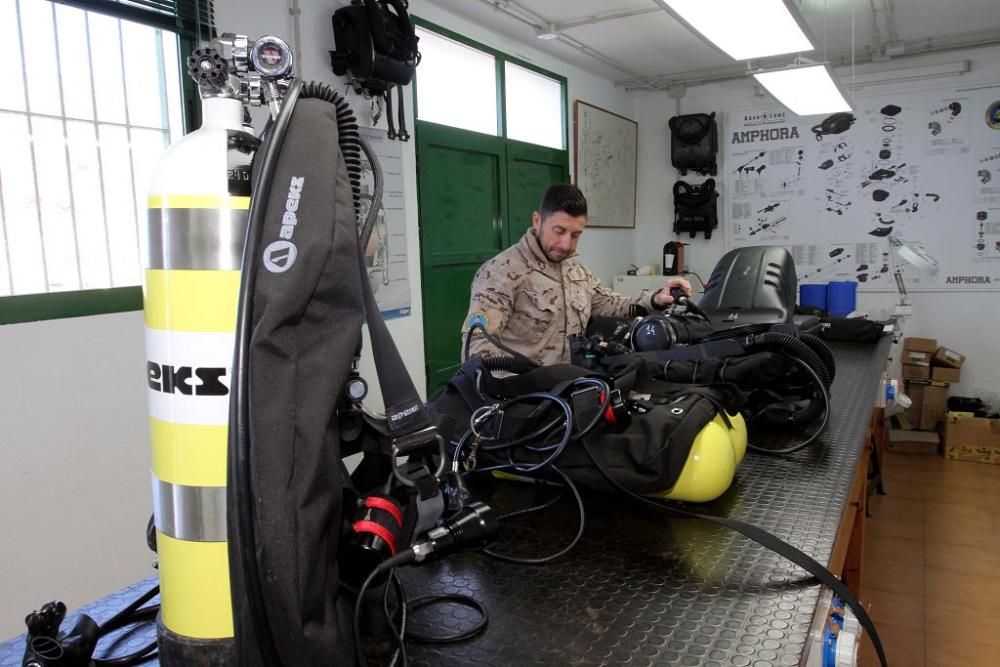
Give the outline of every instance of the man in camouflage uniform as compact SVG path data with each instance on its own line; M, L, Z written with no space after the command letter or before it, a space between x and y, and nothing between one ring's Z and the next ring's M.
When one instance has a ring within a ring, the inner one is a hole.
M532 226L517 243L482 265L472 283L470 309L462 330L464 342L471 327L478 323L492 336L505 345L545 365L571 362L567 336L583 332L591 316L627 317L631 304L640 305L648 309L664 310L672 303L671 288L680 287L690 296L691 287L687 280L677 277L666 280L664 287L652 294L646 290L632 296L622 296L605 287L583 264L575 252L578 241L587 222L587 204L582 192L573 184L556 184L548 188L537 211L532 214ZM477 329L469 343L469 355L506 354L489 342Z

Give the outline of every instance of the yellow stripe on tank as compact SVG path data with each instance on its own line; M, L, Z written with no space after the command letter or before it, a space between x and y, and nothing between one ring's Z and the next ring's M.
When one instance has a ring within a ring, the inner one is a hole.
M231 332L235 330L240 282L240 271L201 270L171 270L147 269L145 274L144 297L145 323L148 328L165 330L203 332Z
M228 429L226 425L208 425L175 423L150 417L150 426L152 446L152 469L157 478L165 482L190 486L225 486L227 479L227 461Z
M193 195L152 195L148 197L147 208L176 208L180 209L191 208L220 209L233 209L248 210L250 206L250 197L243 196Z
M193 542L174 539L157 531L162 622L170 631L182 636L205 639L226 638L234 635L230 592L227 542Z

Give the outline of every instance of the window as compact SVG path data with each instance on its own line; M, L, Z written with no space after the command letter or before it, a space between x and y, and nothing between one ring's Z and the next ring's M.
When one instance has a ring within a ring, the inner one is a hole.
M145 213L147 184L161 153L185 132L179 33L195 33L180 20L182 3L148 3L101 0L54 3L46 0L0 0L0 38L7 47L11 74L0 88L0 136L4 136L4 149L0 155L0 313L0 323L85 313L50 312L44 297L62 294L56 301L63 304L93 295L91 291L136 286L141 282L140 235ZM87 313L120 311L123 302L140 307L137 287L132 298L123 301L119 293L104 309L97 303Z
M562 150L566 149L566 79L418 19L421 26L417 28L421 59L416 75L416 117L420 120Z
M562 104L562 83L557 80L510 62L505 62L505 93L507 132L507 137L516 140L561 149L565 147L564 138Z
M495 58L491 55L417 27L421 57L417 90L417 111L419 119L454 127L494 135L498 133L497 91L495 79Z

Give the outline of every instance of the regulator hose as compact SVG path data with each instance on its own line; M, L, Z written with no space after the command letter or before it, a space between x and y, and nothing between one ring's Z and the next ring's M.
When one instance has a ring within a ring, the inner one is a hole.
M809 333L802 333L799 338L804 342L820 357L826 368L831 382L835 379L836 370L836 366L833 354L823 339L816 335Z
M827 366L817 352L807 343L793 335L776 332L766 332L747 337L743 345L747 351L775 351L802 362L812 371L822 386L816 388L825 396L832 382L832 378ZM753 417L767 424L782 427L797 426L810 423L820 416L826 408L824 402L814 397L803 410L780 415L770 411L765 411ZM810 378L810 382L816 381Z
M345 98L328 85L320 82L304 83L299 97L305 99L319 99L335 105L338 128L338 142L347 170L350 183L355 214L359 215L361 208L361 177L363 169L362 158L363 153L371 168L373 176L373 192L371 204L365 219L361 224L360 239L362 248L366 247L373 230L382 198L383 172L371 149L361 137L356 116Z
M829 388L832 383L832 378L825 363L812 347L795 336L777 332L768 332L749 336L744 346L747 351L757 351L768 350L781 352L801 359L813 369L821 380L825 388Z
M481 369L492 372L497 371L519 374L528 372L536 367L523 357L517 357L510 355L490 355L481 358Z

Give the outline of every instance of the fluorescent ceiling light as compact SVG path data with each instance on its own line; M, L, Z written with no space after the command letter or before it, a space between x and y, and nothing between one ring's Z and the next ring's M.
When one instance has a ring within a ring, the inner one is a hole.
M812 51L815 47L806 34L794 8L785 0L655 0L735 60L744 60L784 54Z
M752 76L782 104L797 115L803 116L851 110L851 106L835 81L829 68L825 64L797 65L778 70L755 72Z
M900 82L959 76L971 71L971 63L967 60L944 64L880 70L852 75L846 68L841 70L841 76L844 83L854 89L880 84L888 84Z

